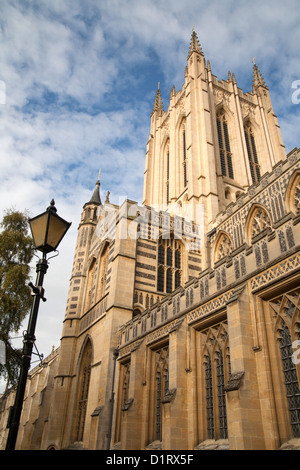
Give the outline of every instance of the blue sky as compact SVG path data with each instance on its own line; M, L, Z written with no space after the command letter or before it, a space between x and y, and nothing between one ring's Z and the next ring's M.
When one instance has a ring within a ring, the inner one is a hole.
M109 190L112 203L117 203L125 197L141 202L146 148L150 127L150 117L158 82L162 93L164 106L167 110L171 86L181 90L193 24L206 58L210 60L212 71L219 79L227 79L228 70L235 73L238 85L244 92L251 91L253 56L269 88L287 151L299 145L300 105L292 102L292 84L300 78L299 46L300 42L300 0L222 0L184 0L0 0L0 73L1 89L0 119L0 204L1 216L6 208L28 209L32 216L44 211L53 197L60 215L72 222L72 227L61 245L60 256L52 261L45 282L47 303L42 305L37 329L38 347L45 354L59 344L78 225L83 204L89 199L101 167L101 197Z

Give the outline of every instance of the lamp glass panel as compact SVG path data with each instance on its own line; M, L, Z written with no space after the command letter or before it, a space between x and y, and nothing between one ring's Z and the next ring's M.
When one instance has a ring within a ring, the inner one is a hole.
M53 214L50 214L49 226L48 231L47 241L47 245L50 245L53 249L57 249L56 248L69 227L69 224L67 223L62 219L58 217Z
M45 239L47 226L48 212L46 212L35 218L30 220L31 231L32 233L34 243L37 249L45 244Z

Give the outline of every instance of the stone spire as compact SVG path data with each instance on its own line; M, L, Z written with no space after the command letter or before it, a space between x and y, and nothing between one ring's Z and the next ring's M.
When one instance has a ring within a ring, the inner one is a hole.
M160 85L158 82L158 86L157 90L154 104L153 108L153 112L157 111L160 115L163 111L163 105L160 91L159 86Z
M193 30L191 38L190 47L189 51L188 58L192 55L193 52L199 53L199 54L203 55L203 52L201 47L196 33L193 26Z
M93 204L102 205L100 194L100 176L101 170L100 168L98 179L96 183L94 191L90 200L89 203Z
M262 76L260 71L257 66L255 62L255 57L253 60L253 87L255 88L259 86L264 86L267 90L268 88Z

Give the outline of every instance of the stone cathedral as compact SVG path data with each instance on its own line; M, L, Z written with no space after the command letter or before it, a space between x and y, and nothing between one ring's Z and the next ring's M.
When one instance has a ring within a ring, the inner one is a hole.
M214 75L193 30L182 89L171 88L168 110L164 109L159 87L155 96L146 151L143 204L126 199L119 207L100 197L100 180L82 211L60 344L42 363L31 371L28 381L17 445L18 449L112 449L117 450L142 449L183 450L220 449L241 450L295 448L300 446L300 150L296 148L287 155L267 85L254 61L252 90L246 93L239 88L234 74L229 71L227 80L220 80ZM1 398L1 447L5 449L7 416L15 393L11 392Z

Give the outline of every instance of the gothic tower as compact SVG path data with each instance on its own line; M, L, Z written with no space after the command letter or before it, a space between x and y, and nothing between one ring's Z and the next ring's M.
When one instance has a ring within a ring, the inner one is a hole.
M250 186L257 183L264 174L270 171L277 162L286 157L286 153L277 119L272 107L269 91L255 63L253 67L253 87L250 93L245 93L238 87L234 74L228 73L228 79L219 81L212 73L210 63L206 61L195 31L193 31L188 56L183 88L176 93L174 85L171 90L169 108L164 112L160 91L158 87L151 117L150 137L147 144L146 165L144 179L144 205L166 207L171 211L181 210L187 204L192 206L192 213L195 220L200 204L204 207L204 226L207 233L209 223L231 202L233 202Z

